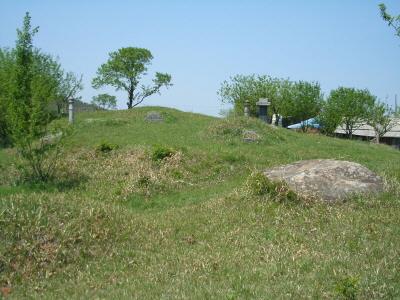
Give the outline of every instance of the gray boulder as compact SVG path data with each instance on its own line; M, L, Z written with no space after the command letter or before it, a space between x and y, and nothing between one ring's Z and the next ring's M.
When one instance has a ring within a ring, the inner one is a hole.
M374 173L365 167L357 163L352 162L327 159L320 159L316 160L308 160L273 168L265 171L264 173L271 181L285 181L294 192L301 196L308 197L318 198L328 202L332 202L345 199L351 195L356 194L364 194L377 193L382 191L384 187L382 179Z
M161 113L155 111L151 111L149 112L148 112L145 118L146 121L151 122L163 122L164 120L163 115L162 117Z

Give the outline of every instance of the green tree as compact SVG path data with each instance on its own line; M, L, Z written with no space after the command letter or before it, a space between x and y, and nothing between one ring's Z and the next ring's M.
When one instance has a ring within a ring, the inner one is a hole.
M374 105L376 97L372 95L367 89L363 90L343 87L339 87L338 89L331 91L331 92L327 100L319 117L320 122L326 133L333 133L339 125L344 130L349 138L352 138L354 131L364 124L368 119L370 109Z
M79 79L74 73L64 71L58 60L53 58L51 55L43 53L39 49L34 49L33 56L33 65L36 70L33 80L43 80L47 81L47 87L49 92L51 91L52 95L45 95L50 99L51 97L51 105L55 107L57 116L59 116L66 111L69 98L80 99L77 95L83 88L82 79L81 75Z
M128 47L126 48L122 48L109 54L109 58L107 62L99 67L97 71L97 75L92 81L92 85L96 89L106 85L110 85L116 88L116 90L125 90L128 94L128 100L127 105L129 109L138 105L144 101L147 97L160 92L161 87L168 87L172 86L171 81L171 74L156 72L152 85L139 85L142 76L145 75L153 57L150 51L143 48Z
M93 97L91 103L102 108L107 109L116 109L116 104L117 102L116 97L108 94L100 94L98 95Z
M66 105L70 97L77 98L77 93L83 88L82 83L82 76L79 80L72 72L65 72L62 68L59 62L50 55L42 52L38 49L32 47L30 73L30 81L31 79L30 88L34 87L32 97L37 98L45 99L49 106L52 118L61 116L61 112L66 111ZM15 88L14 84L14 80L17 68L17 49L0 49L0 141L0 145L5 145L10 144L9 127L9 110L12 97Z
M82 82L83 76L78 77L72 72L66 72L61 69L61 71L56 78L57 78L57 92L55 98L55 103L57 110L57 115L59 116L66 113L69 99L81 100L81 97L77 95L83 88L83 84Z
M382 137L389 131L393 128L395 124L393 121L393 112L387 104L376 101L373 105L369 107L367 123L374 129L375 133L375 142L378 143L380 142L380 138Z
M56 80L50 75L42 70L41 66L47 66L47 64L37 64L38 60L35 60L34 50L32 41L33 37L37 32L38 28L31 29L31 17L26 12L22 30L17 30L18 36L15 49L15 60L14 69L11 75L10 94L10 98L7 110L7 119L10 137L24 163L23 166L28 175L38 180L44 181L50 178L54 170L62 142L66 134L66 130L59 128L50 128L49 124L52 119L50 105L57 90Z
M267 75L241 75L237 75L222 83L218 93L220 100L224 103L233 103L235 114L243 116L245 100L250 102L250 115L257 116L257 101L261 98L267 98L270 103L269 115L276 114L289 117L292 122L302 121L317 115L321 108L323 101L319 83L301 81L297 82L293 82L288 79L274 78Z
M12 100L10 103L11 128L13 137L18 143L21 142L32 133L34 134L37 132L30 132L30 124L35 125L39 122L38 118L31 119L31 115L36 117L40 113L40 109L37 109L41 103L33 103L32 98L32 81L34 72L33 63L33 46L32 42L33 36L38 32L38 27L31 29L31 26L29 13L26 13L22 30L17 29L18 38L16 42L16 46L15 50L16 60L14 76L14 83L12 89Z
M10 102L11 93L12 79L11 74L13 74L15 65L10 52L6 49L0 49L0 146L9 145L11 141L9 135L9 127L7 119L7 114Z
M294 120L303 121L308 119L312 117L316 117L321 110L323 103L323 95L322 95L319 83L315 82L298 81L291 85L290 89L288 91L288 95L285 101L282 102L282 110L281 110L284 115L289 116ZM302 128L303 132L307 130L307 124L303 122L304 126Z
M396 16L393 16L388 13L385 4L381 3L379 6L382 18L387 22L390 27L394 28L396 35L400 37L400 15Z
M267 75L254 75L236 75L227 80L222 83L220 88L217 93L223 103L228 103L233 104L235 113L239 115L243 115L245 101L249 101L250 105L250 114L254 116L257 115L257 109L256 102L261 98L268 98L271 104L270 109L270 113L277 114L282 114L284 100L287 100L292 84L289 80L285 79L274 78Z

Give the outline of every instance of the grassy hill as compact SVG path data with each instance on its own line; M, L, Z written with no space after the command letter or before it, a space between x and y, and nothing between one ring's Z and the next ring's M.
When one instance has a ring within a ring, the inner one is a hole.
M236 119L220 119L158 107L148 107L124 111L83 112L77 115L76 131L68 143L55 181L45 185L15 184L14 149L0 149L0 288L11 287L9 298L125 298L129 299L176 298L193 299L216 298L220 299L331 298L400 298L400 152L385 146L298 133L268 126L256 120ZM247 184L251 172L299 160L317 158L331 158L359 162L383 176L387 184L387 191L379 196L357 197L346 202L332 205L291 201L274 201L270 195L253 196ZM240 135L244 129L257 131L262 139L256 143L244 143ZM144 120L146 113L154 110L162 112L165 123L149 123Z

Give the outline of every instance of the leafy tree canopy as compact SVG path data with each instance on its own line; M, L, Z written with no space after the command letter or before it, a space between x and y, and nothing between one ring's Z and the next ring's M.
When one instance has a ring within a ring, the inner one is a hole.
M93 87L97 89L103 86L108 85L115 87L116 90L125 90L128 94L128 99L127 104L128 108L132 108L143 102L147 97L160 92L161 87L168 87L172 86L171 81L171 74L156 72L152 85L139 85L140 81L147 71L153 57L150 51L143 48L128 47L126 48L122 48L109 54L109 58L107 62L99 67L97 71L97 75L92 81Z
M395 124L393 118L393 111L387 104L377 101L369 107L367 122L375 131L375 139L376 143L379 143L381 137L382 137L389 131L393 128Z
M93 97L91 103L105 109L116 109L116 104L117 102L116 97L108 94L100 94L98 95Z
M319 83L315 82L298 81L291 84L291 87L289 91L286 99L282 103L282 111L284 115L292 117L290 118L297 122L306 120L313 117L317 116L321 110L323 103L323 96ZM307 127L306 125L302 129L306 131Z
M278 114L291 118L293 122L301 121L317 115L321 108L322 104L322 96L319 83L301 81L297 82L293 82L288 79L274 78L267 75L252 75L237 75L222 83L218 93L222 102L233 104L236 114L243 114L245 101L249 101L250 105L250 111L251 115L257 115L257 109L256 102L261 98L266 98L271 102L270 111L272 113Z
M382 18L387 22L390 27L394 28L396 35L400 37L400 15L394 16L390 15L387 11L385 4L381 3L379 6Z
M223 103L230 103L234 105L235 112L240 115L243 114L245 100L250 102L250 111L251 115L257 115L257 109L256 102L261 98L267 98L271 103L271 109L273 113L279 113L283 99L287 93L290 84L289 80L276 78L266 75L257 75L254 74L250 75L236 75L223 82L218 92L217 92L220 98Z
M368 120L368 115L371 108L374 104L377 98L371 94L368 90L364 89L365 90L343 87L339 87L338 89L332 90L330 94L319 118L327 133L333 133L339 125L344 129L348 137L352 138L352 133Z
M23 163L21 165L26 174L37 180L48 180L54 170L62 141L66 135L68 129L49 125L54 116L51 106L57 97L62 95L60 86L65 80L64 74L58 62L49 55L44 54L34 48L32 40L34 36L38 31L37 27L32 29L30 14L26 13L22 29L17 31L18 35L15 48L11 50L2 49L0 57L1 62L0 73L1 84L0 93L0 106L5 116L4 120L6 127L6 137L12 140Z

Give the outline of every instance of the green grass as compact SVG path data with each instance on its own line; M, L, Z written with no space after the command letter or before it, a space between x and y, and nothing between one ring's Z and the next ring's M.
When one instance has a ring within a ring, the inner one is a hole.
M78 114L75 132L68 143L55 181L46 185L14 185L13 149L0 149L0 287L11 287L10 298L96 298L157 299L161 298L204 299L347 298L400 299L400 152L387 146L292 132L284 129L273 129L255 120L238 119L225 120L158 107L122 111L85 113ZM387 183L387 192L373 197L357 197L346 202L335 204L272 201L269 195L256 196L245 192L244 186L251 173L285 163L314 158L332 158L359 162L381 175ZM167 122L150 124L144 120L146 113L153 110L162 111ZM244 143L241 138L242 129L256 130L261 139L256 143ZM156 149L172 149L175 155L159 160L153 160ZM96 151L102 143L119 146L107 153Z

